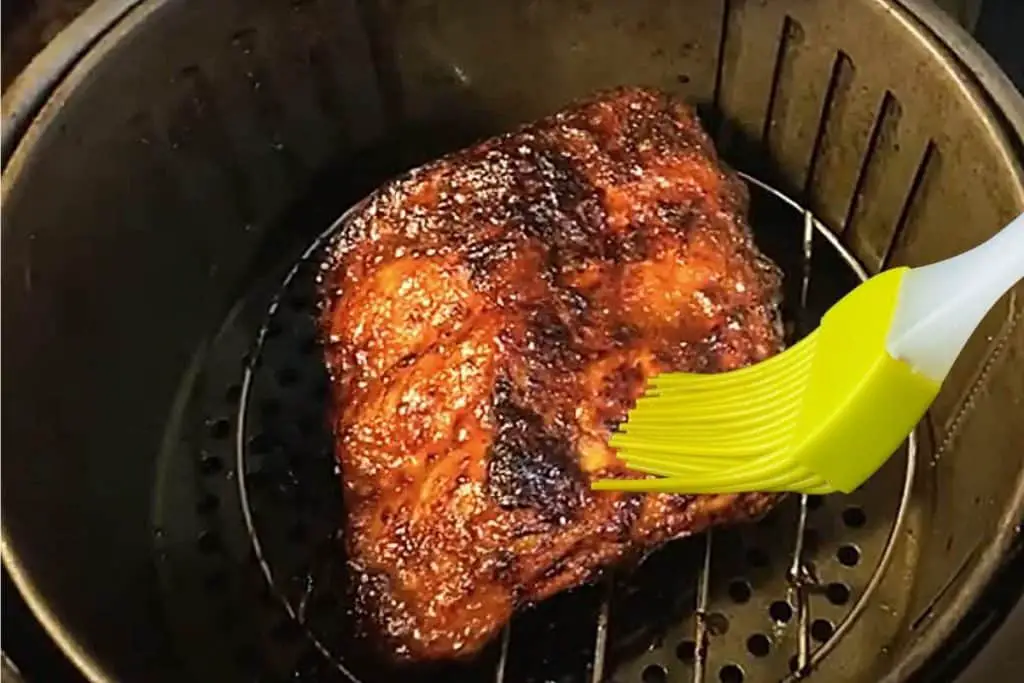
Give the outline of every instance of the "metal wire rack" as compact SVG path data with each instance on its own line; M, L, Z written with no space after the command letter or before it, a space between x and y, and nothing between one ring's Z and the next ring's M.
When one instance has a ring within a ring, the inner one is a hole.
M339 646L347 637L343 590L324 577L338 572L342 544L336 533L342 515L330 437L320 425L316 414L326 394L326 377L316 375L312 289L318 252L344 220L344 216L297 260L258 325L255 344L246 358L241 383L235 386L237 405L231 446L238 475L234 482L253 555L268 586L294 627L345 680L362 681L357 658ZM575 670L567 675L564 668L525 674L518 662L516 620L505 628L499 640L470 666L427 675L439 680L461 679L513 683L528 680L603 681L655 683L672 680L710 681L714 671L724 683L758 680L794 680L807 677L837 646L869 605L891 561L897 536L904 523L917 454L917 440L912 436L896 466L901 468L899 483L877 516L885 520L884 539L874 548L842 545L857 557L860 587L856 592L842 582L823 582L807 551L821 542L810 534L809 520L820 501L804 495L795 500L785 557L784 598L771 602L773 633L753 633L745 644L753 661L773 649L772 666L753 666L716 654L736 651L743 637L724 633L730 622L716 606L712 589L720 555L736 542L727 532L711 531L689 546L688 554L699 553L686 599L690 608L659 633L625 634L615 631L622 600L645 587L629 576L612 577L591 591L584 618L556 615L548 623L556 635L569 622L591 620L590 636L580 635L571 643L588 642L573 659ZM816 322L812 317L867 274L834 234L801 205L757 178L741 173L752 189L752 223L761 242L757 206L770 206L782 247L772 256L786 271L796 336ZM846 268L847 283L816 292L816 259L827 251L830 269ZM831 592L829 599L841 612L835 622L813 618L812 597ZM735 580L728 585L733 602L740 606L751 604L751 584ZM846 527L853 529L864 526L865 508L851 507ZM734 611L733 624L754 619Z

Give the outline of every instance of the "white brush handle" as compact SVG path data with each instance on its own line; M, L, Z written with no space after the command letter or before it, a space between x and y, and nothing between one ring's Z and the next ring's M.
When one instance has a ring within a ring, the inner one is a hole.
M908 362L919 372L936 381L942 381L979 323L1002 295L1024 277L1024 214L1021 214L988 241L958 256L930 265L910 269L903 278L898 301L885 347L891 356Z

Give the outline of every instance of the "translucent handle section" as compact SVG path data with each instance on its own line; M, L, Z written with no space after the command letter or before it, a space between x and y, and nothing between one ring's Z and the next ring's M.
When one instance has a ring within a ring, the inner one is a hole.
M903 360L930 379L942 381L979 323L1001 296L1024 277L1024 214L1021 214L988 241L958 256L930 265L911 269L904 276L897 305L886 343L886 349L892 357Z

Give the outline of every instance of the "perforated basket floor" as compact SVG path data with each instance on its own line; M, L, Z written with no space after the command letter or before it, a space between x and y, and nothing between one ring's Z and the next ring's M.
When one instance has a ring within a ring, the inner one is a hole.
M497 641L471 662L396 672L354 649L346 602L340 482L324 417L328 383L314 335L314 291L318 253L316 244L282 254L281 267L244 295L198 358L167 443L157 499L157 559L165 590L165 608L181 650L201 680L387 681L401 678L430 681L562 682L767 681L822 675L845 665L837 644L869 629L874 642L896 627L900 596L878 592L882 570L893 562L909 567L915 558L891 554L892 540L901 525L913 468L913 443L853 496L792 497L762 521L672 543L632 570L559 596L520 614ZM751 178L751 221L761 247L786 271L786 316L791 339L814 323L826 308L864 277L864 272L812 216L773 189Z

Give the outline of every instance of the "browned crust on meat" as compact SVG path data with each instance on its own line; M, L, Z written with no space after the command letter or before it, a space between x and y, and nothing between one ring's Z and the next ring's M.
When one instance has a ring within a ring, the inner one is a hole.
M386 185L344 226L324 270L322 331L332 383L332 422L344 481L348 554L357 580L357 608L396 656L413 659L439 659L476 651L499 631L517 607L591 580L608 566L718 523L758 517L777 501L770 495L677 496L594 493L587 484L596 477L628 476L606 442L652 374L668 370L715 372L747 365L780 351L782 340L778 321L779 273L756 249L745 219L747 196L744 184L722 164L692 109L648 89L622 89L596 95L548 118L425 165Z

